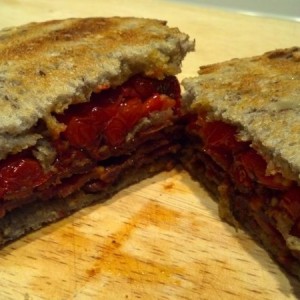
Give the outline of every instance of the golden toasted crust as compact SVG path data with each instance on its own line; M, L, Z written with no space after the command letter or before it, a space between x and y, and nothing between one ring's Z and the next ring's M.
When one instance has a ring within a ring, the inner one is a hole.
M181 62L187 51L192 50L194 45L185 34L181 33L177 28L170 28L166 26L166 22L156 20L132 18L99 18L73 19L50 21L42 23L33 23L19 27L0 30L0 102L1 112L0 125L0 140L5 140L9 136L9 140L5 147L0 144L0 159L6 156L8 152L14 152L31 145L40 135L33 135L32 127L37 123L38 119L43 118L48 126L56 127L50 113L63 111L71 103L87 101L92 91L97 89L102 85L114 86L120 84L133 74L142 72L150 76L159 77L179 73ZM23 143L26 138L31 142ZM49 130L55 133L55 128Z
M240 139L252 141L252 146L262 154L269 161L268 171L273 172L280 171L286 176L300 181L300 57L300 48L295 47L284 49L268 52L263 55L250 58L236 59L217 64L201 67L197 78L187 79L182 83L186 89L185 99L188 103L192 102L191 106L193 110L205 109L210 112L209 117L217 119L222 119L238 126L240 130Z

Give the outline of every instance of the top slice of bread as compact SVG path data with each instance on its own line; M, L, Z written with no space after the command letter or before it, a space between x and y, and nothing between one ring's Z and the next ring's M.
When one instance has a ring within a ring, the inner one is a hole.
M186 90L184 97L194 111L205 110L209 112L208 117L214 119L220 119L238 126L240 139L251 141L254 148L268 160L267 171L271 173L282 172L286 177L294 179L300 182L300 48L294 46L293 48L277 50L255 57L239 59L235 59L221 63L201 67L198 77L185 79L183 83Z
M32 129L39 119L44 119L49 126L52 124L51 112L61 112L72 103L88 101L90 94L100 86L115 86L122 83L133 74L140 73L159 78L180 72L182 60L187 52L193 50L194 44L186 34L182 33L176 28L169 28L164 21L148 19L111 17L113 18L95 18L56 20L40 23L32 23L18 27L0 30L0 159L4 158L8 153L15 152L35 144L40 135L33 132Z

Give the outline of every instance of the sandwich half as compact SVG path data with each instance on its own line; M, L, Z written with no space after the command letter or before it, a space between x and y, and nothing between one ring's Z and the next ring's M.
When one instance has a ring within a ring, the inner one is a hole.
M69 19L30 24L0 31L0 228L0 245L65 216L96 201L107 198L122 188L172 166L174 155L179 149L182 134L180 86L175 76L181 70L181 63L186 53L193 50L194 42L176 28L169 28L164 21L146 19L113 17L105 18Z
M193 176L203 182L218 199L220 214L222 218L235 225L239 224L246 228L265 245L277 260L291 272L300 277L300 147L300 47L269 52L252 58L236 59L221 63L200 67L199 77L186 79L182 82L186 90L184 97L190 113L186 130L186 144L181 157L184 166Z

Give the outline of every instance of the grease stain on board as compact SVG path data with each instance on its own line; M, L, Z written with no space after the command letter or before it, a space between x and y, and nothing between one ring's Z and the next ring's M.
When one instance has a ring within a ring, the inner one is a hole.
M151 201L140 211L127 222L124 223L120 229L111 236L106 239L105 245L102 245L98 258L94 263L92 267L86 270L87 276L92 277L107 273L111 276L120 277L118 276L125 277L131 282L139 282L139 284L146 282L160 282L161 284L170 283L178 284L176 279L172 280L172 275L178 273L184 272L181 268L171 265L159 263L137 257L123 250L125 243L129 241L132 234L136 229L142 225L147 227L151 224L163 228L172 224L176 224L176 221L179 216L179 213L173 210L164 207L153 201Z
M134 245L137 237L133 234L137 231L147 232L148 226L154 226L163 230L169 230L171 226L176 226L180 213L174 210L164 207L154 200L149 200L141 209L121 223L119 229L106 236L94 234L83 233L82 224L77 222L75 217L70 217L67 225L53 234L42 239L39 251L41 255L37 267L38 274L30 279L29 284L32 291L37 295L45 295L41 299L47 298L58 299L55 295L59 295L63 297L78 296L86 284L94 283L109 282L136 284L141 288L146 284L152 284L176 286L181 285L177 275L184 273L183 269L169 262L168 256L163 262L158 262L143 256L137 256L124 248L127 243ZM153 255L166 255L165 250L157 248ZM47 251L43 250L46 242L49 246ZM150 235L148 239L154 239ZM59 226L57 223L52 226Z

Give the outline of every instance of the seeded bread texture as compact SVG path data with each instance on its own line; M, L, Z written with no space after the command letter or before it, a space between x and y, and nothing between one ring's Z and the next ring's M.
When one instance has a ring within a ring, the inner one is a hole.
M259 56L241 59L235 59L221 63L200 67L199 77L186 79L182 82L186 90L184 97L187 105L191 104L191 110L195 111L204 110L208 111L208 118L217 119L236 125L239 129L239 139L251 141L252 147L265 157L268 163L268 173L282 172L287 178L297 180L300 184L300 58L300 48L294 46L293 48L276 50Z
M101 87L114 86L121 84L134 74L141 73L158 78L162 78L167 75L174 75L180 72L181 62L187 52L193 50L194 44L187 35L182 33L176 28L169 28L164 21L148 19L112 17L114 18L92 18L57 20L40 23L32 23L18 27L0 30L0 105L1 109L0 128L0 159L6 157L8 153L14 153L35 144L41 135L34 131L34 127L39 119L43 119L49 128L49 132L55 132L58 125L52 119L50 114L61 112L72 103L88 101L92 91L101 89Z

